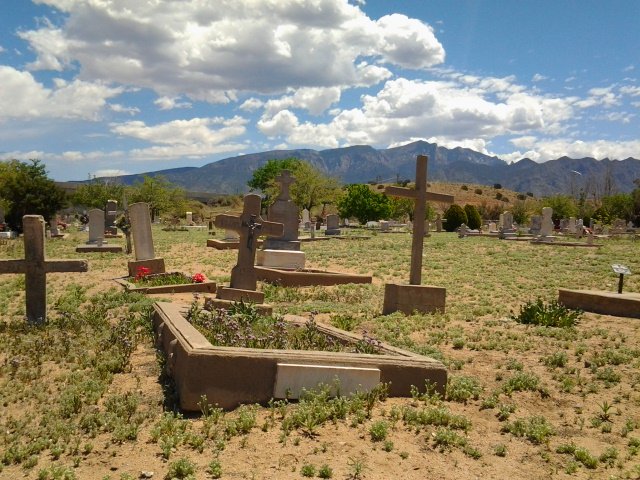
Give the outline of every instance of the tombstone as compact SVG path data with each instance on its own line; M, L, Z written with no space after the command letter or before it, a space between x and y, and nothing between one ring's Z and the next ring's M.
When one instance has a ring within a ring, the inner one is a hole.
M459 227L458 232L458 237L461 238L465 238L468 234L468 228L466 224L464 223Z
M436 232L440 233L443 229L443 224L442 219L440 214L437 214L435 221L436 228Z
M575 228L576 230L575 234L577 238L582 238L584 231L583 219L581 218L579 219L577 219Z
M554 229L553 219L552 221L553 209L550 207L544 207L542 210L542 216L541 227L539 236L543 238L548 237L552 237Z
M382 220L378 222L380 228L380 232L384 232L385 233L390 231L390 223L387 221Z
M575 235L576 231L576 218L574 217L570 217L568 222L567 229L567 233L571 235Z
M568 232L569 226L569 219L565 218L561 218L559 222L559 230L564 233Z
M51 237L54 238L58 238L64 236L59 233L58 226L58 220L57 216L53 216L55 217L50 221L50 229Z
M269 207L267 219L270 222L283 224L284 234L280 237L267 236L264 245L264 249L275 250L300 250L300 243L298 240L298 208L290 197L290 185L294 183L295 179L288 170L283 170L275 179L279 186L280 192L274 203Z
M236 242L239 240L240 236L237 231L225 229L224 241Z
M383 315L398 311L410 314L415 310L422 312L445 311L446 288L421 285L423 249L425 226L426 201L453 203L453 196L427 192L427 170L428 156L418 155L416 163L415 189L392 186L387 186L384 192L388 195L405 198L410 198L414 200L414 224L413 228L410 275L409 285L385 284Z
M105 234L112 236L117 236L118 234L117 229L115 223L117 216L117 212L118 202L115 200L108 200L105 207Z
M302 210L302 219L301 223L303 224L305 229L308 230L311 228L310 223L310 214L309 210L305 208L305 209Z
M505 211L502 215L502 226L504 231L507 232L514 230L513 223L513 215L510 211Z
M535 215L531 217L531 225L528 232L534 235L539 235L540 231L542 227L542 216L540 215Z
M87 260L45 260L45 226L44 217L37 215L24 215L23 220L24 244L25 256L24 260L0 260L0 274L7 273L25 273L25 290L26 316L29 323L44 323L46 319L46 274L57 272L86 272L88 268Z
M491 234L491 232L496 232L497 230L497 226L495 222L489 222L488 226L488 230Z
M412 232L413 230L413 222L410 220L408 220L406 225L409 232Z
M138 267L144 267L149 269L150 274L165 273L165 263L163 258L156 258L154 249L149 204L142 202L138 202L130 205L128 210L134 249L135 261L128 261L129 276L134 277L137 273Z
M500 214L499 217L498 227L499 229L504 227L504 214Z
M260 195L248 194L244 196L244 206L241 216L235 216L223 214L215 217L215 227L236 231L240 234L237 263L232 269L231 276L230 289L225 288L221 290L246 290L255 292L257 285L257 279L254 265L259 236L269 235L278 236L283 234L285 228L282 224L265 221L260 217L261 201ZM230 298L221 297L219 293L219 298L226 300Z
M187 211L185 215L186 217L186 224L188 225L192 225L194 224L193 217L193 213L189 211Z
M339 216L335 214L330 214L326 216L326 228L325 235L340 235L341 231L339 228Z
M85 243L90 244L96 244L99 238L104 238L105 226L105 212L100 209L93 209L88 211L89 224L89 240Z

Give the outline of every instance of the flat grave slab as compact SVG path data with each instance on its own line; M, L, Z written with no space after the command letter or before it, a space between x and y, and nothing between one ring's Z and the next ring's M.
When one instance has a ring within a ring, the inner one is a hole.
M89 244L85 245L80 245L76 247L75 251L79 253L122 253L123 249L121 245L109 245L105 244L101 245L94 245Z
M603 246L602 244L591 244L579 242L555 241L533 240L529 243L537 245L565 246L576 247L581 248L579 247L594 248L599 248Z
M300 286L327 286L352 283L361 284L372 283L372 276L366 275L338 273L311 269L297 270L290 270L270 268L261 266L256 266L255 268L258 280L287 287Z
M234 241L229 241L214 239L207 239L207 247L214 248L220 250L235 249L239 249L240 240ZM261 239L257 240L257 247L263 245L263 240Z
M213 293L216 291L216 282L207 281L196 283L190 283L169 285L149 286L132 282L132 277L122 277L114 279L115 282L122 286L127 290L147 294L174 293L194 292Z
M310 389L317 387L316 381L320 378L317 367L326 367L325 372L343 372L345 382L350 378L357 383L371 385L377 369L380 382L389 383L389 395L396 397L409 397L412 385L424 392L426 380L434 385L438 393L443 393L447 382L447 372L445 366L439 361L383 344L378 355L319 351L259 349L228 347L214 347L183 315L189 306L170 303L156 303L153 322L158 346L165 354L167 372L175 382L181 409L189 411L199 411L198 403L204 394L210 403L229 410L241 404L250 403L266 404L271 399L299 387ZM318 329L339 341L352 342L359 340L359 336L318 323Z
M558 302L569 308L580 309L585 311L615 316L636 318L640 318L640 293L621 293L593 290L581 290L559 289L559 293Z

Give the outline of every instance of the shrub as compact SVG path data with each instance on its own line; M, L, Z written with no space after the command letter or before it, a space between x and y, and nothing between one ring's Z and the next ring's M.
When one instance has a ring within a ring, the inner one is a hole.
M452 232L459 228L463 223L467 224L467 216L465 212L461 206L456 204L452 204L444 213L446 220L444 225L447 232Z
M478 188L477 187L474 191L474 193L478 195L482 195L483 191L482 189Z
M516 316L510 317L518 323L527 324L539 325L547 327L572 327L578 322L581 316L582 312L578 310L571 310L560 304L558 301L554 300L548 304L544 304L543 300L539 298L534 302L528 302L520 308L520 313Z
M479 229L482 224L482 219L477 209L474 205L466 204L464 210L467 216L467 226L471 229Z
M468 186L466 185L462 185L461 188L461 190L467 191L468 190Z
M447 399L453 401L466 403L470 399L478 399L480 394L482 391L482 387L478 381L478 380L472 377L464 376L458 376L454 377L450 377L447 384L446 395Z
M503 196L501 192L498 192L495 194L495 198L498 200L502 199Z
M502 185L498 183L497 183L493 185L493 188L496 189L502 189Z
M555 433L553 428L543 416L534 416L528 418L516 420L516 421L508 423L502 428L502 431L508 432L518 437L524 437L533 443L538 444L546 443L550 437Z

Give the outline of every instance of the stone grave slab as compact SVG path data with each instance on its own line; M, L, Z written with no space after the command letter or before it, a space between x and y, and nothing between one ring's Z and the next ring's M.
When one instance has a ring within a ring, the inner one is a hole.
M339 273L310 269L305 269L301 271L295 270L287 270L256 266L255 268L258 280L281 286L291 287L295 286L299 287L306 286L327 286L354 283L357 284L368 284L372 283L372 276L366 275Z
M139 268L142 267L149 269L151 274L165 273L165 264L164 259L155 257L149 204L142 202L131 204L128 208L129 216L129 220L131 224L131 233L133 241L135 260L128 262L128 271L130 277L135 277Z
M389 383L389 395L393 397L409 397L412 385L424 392L426 380L435 386L437 392L443 394L447 380L447 371L444 365L436 360L382 344L380 355L316 351L268 350L228 347L216 347L210 344L203 335L184 318L183 314L189 306L162 302L154 305L154 326L158 348L164 352L166 359L166 371L174 380L179 398L180 407L187 411L200 411L199 403L203 394L211 404L216 404L225 409L232 409L241 404L252 403L265 404L274 397L279 365L297 365L333 368L346 368L379 370L380 382ZM323 332L345 342L355 342L359 340L358 336L318 323L318 328ZM285 378L281 376L278 388L287 392Z
M131 281L131 277L114 278L114 281L123 287L127 290L145 294L150 294L183 293L187 292L200 293L214 293L216 290L216 282L207 281L196 283L195 282L180 284L169 285L147 286L143 284L138 284Z
M278 268L290 270L297 270L304 269L306 258L304 252L292 250L277 250L265 249L256 251L256 265L263 266L269 268Z
M635 318L640 318L640 293L620 293L595 290L583 290L559 289L558 302L569 308L578 309L591 312L615 316Z

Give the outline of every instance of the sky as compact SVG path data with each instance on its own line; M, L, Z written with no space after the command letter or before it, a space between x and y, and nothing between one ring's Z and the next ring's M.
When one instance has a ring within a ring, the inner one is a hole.
M0 159L43 160L52 179L66 181L201 165L236 155L279 149L310 148L320 150L365 144L384 149L422 139L448 148L462 146L512 162L527 158L540 162L561 157L611 159L640 158L640 0L621 0L207 0L0 0Z

